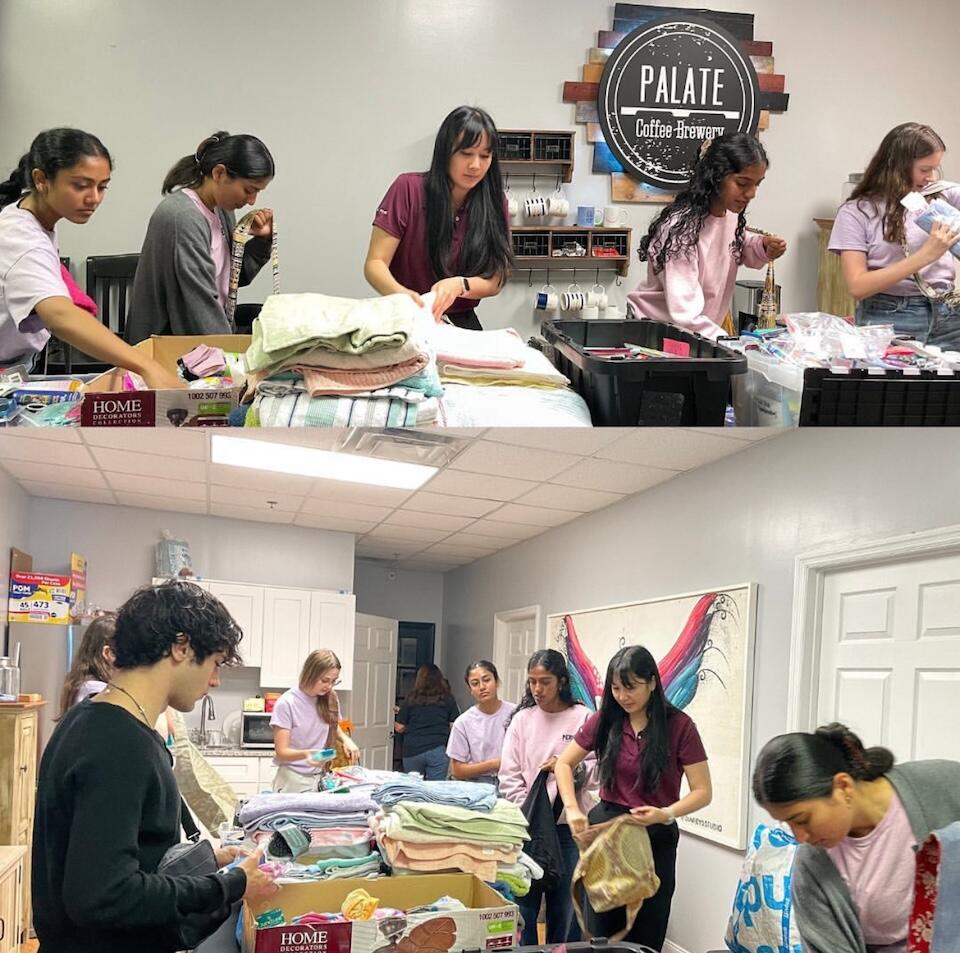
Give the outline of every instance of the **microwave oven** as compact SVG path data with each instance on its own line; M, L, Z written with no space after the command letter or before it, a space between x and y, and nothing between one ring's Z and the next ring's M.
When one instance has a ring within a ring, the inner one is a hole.
M242 712L240 748L255 748L272 749L274 745L273 732L270 726L271 712Z

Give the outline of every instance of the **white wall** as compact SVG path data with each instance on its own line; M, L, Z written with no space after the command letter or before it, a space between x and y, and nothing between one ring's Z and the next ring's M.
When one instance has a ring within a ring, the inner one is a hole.
M501 127L573 128L574 107L560 102L563 80L578 80L586 51L612 22L613 4L602 0L328 0L290 0L268 7L253 1L148 4L142 0L73 0L69 3L4 0L0 7L0 166L10 169L38 130L63 123L96 131L114 153L117 167L109 198L88 227L62 226L61 249L74 258L138 250L165 170L217 127L261 135L276 156L278 176L264 198L277 210L284 290L367 296L361 271L374 209L396 173L426 168L438 124L450 109L463 102L486 107ZM777 71L786 74L791 99L788 113L775 116L765 139L773 167L750 216L756 225L783 233L792 248L777 270L786 310L812 309L815 300L817 235L812 217L832 214L849 171L860 170L885 131L905 119L931 122L948 143L960 143L960 119L950 78L920 84L933 64L953 62L960 7L952 0L924 0L921 8L894 0L806 0L724 0L719 9L756 13L756 37L773 40ZM535 330L531 293L523 275L498 298L481 305L485 325ZM583 144L583 127L579 127L576 180L567 189L572 205L609 202L609 178L591 174L592 149ZM657 208L628 206L631 226L644 229ZM264 273L247 295L254 301L269 293L269 277ZM642 266L635 263L617 301L639 280ZM947 171L960 178L960 170L948 157ZM702 5L699 0L673 0L680 6Z
M0 577L5 580L9 567L9 558L10 548L14 547L29 552L29 519L28 515L29 497L6 473L0 470L0 567ZM5 586L0 592L3 600L3 624L0 624L0 654L3 654L5 640L7 591Z
M189 542L196 576L241 582L309 588L353 590L354 538L351 534L257 522L29 497L29 534L22 545L33 554L35 567L55 571L69 565L71 550L86 555L88 568L88 602L109 610L118 607L136 587L148 582L154 574L154 547L164 529ZM219 689L214 693L218 727L226 713L239 709L242 698L259 693L259 670L246 668L226 673ZM199 707L187 720L190 725L198 723ZM0 543L4 517L0 514Z
M443 641L442 634L443 612L443 574L400 569L394 570L381 562L358 559L355 566L354 587L357 598L357 611L400 621L435 623L435 660L438 665L443 665ZM395 574L393 579L388 576L392 570Z
M455 670L477 654L492 651L492 620L496 611L540 603L543 620L550 613L652 598L747 581L758 582L755 694L753 704L753 753L771 736L785 731L794 561L798 553L960 523L960 499L956 491L960 459L960 434L944 431L829 431L799 430L759 445L445 576L444 611L448 666ZM740 855L690 835L683 835L678 864L678 882L669 937L683 949L696 953L720 947L739 872ZM751 808L751 824L761 817L759 809Z

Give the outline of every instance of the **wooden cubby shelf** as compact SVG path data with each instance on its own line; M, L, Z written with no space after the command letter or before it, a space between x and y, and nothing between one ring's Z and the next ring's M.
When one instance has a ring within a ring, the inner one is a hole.
M515 268L519 272L525 269L571 271L615 270L622 277L626 276L629 269L632 233L630 229L597 227L585 228L574 226L544 226L527 225L511 228ZM587 251L583 256L567 255L554 255L555 251L578 244ZM614 247L617 255L594 256L593 250L600 247Z
M575 131L567 130L499 130L500 148L499 162L504 172L511 174L530 174L551 173L558 174L565 183L571 183L574 169Z

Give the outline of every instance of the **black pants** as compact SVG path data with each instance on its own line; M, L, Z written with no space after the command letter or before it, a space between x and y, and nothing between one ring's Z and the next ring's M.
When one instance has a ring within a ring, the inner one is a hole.
M647 828L650 838L656 873L660 880L660 888L654 896L644 901L630 930L624 940L660 951L665 939L675 885L676 855L679 832L676 824L663 825L657 824ZM597 913L587 904L585 915L587 927L594 937L608 937L624 929L626 917L624 908L604 913ZM628 808L602 801L588 813L591 825L607 822L626 812Z
M451 323L460 328L479 331L483 329L478 319L474 309L457 312L449 312L445 315Z

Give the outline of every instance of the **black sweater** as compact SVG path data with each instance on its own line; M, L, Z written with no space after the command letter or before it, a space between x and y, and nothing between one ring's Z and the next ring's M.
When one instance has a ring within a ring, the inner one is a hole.
M74 707L59 724L43 754L39 770L32 864L32 895L35 927L43 953L171 953L180 949L175 930L183 914L222 911L225 919L231 903L241 898L247 885L243 870L201 877L171 877L155 873L166 850L180 841L180 798L168 753L158 734L125 710L113 705L86 701Z

